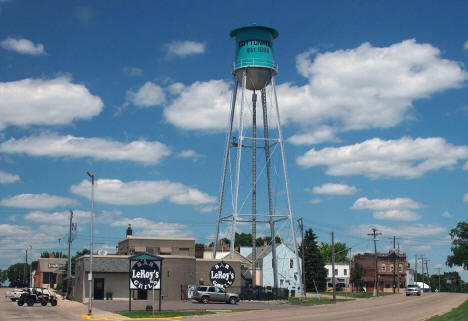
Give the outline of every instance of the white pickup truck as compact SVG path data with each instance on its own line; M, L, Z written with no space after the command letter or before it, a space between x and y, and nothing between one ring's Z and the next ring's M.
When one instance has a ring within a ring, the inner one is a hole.
M21 289L16 288L11 291L7 291L5 295L7 299L9 299L14 302L18 299L19 299L21 295L24 291L25 290Z

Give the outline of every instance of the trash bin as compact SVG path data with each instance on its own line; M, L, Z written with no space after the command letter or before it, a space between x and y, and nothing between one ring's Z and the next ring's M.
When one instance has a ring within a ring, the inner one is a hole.
M112 300L112 292L106 292L106 300Z

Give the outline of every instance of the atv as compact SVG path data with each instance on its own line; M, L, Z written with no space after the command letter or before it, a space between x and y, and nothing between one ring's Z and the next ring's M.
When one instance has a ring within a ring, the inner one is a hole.
M33 306L37 301L37 295L34 290L35 289L27 288L21 295L18 300L17 302L18 306L22 306L26 303L29 306Z

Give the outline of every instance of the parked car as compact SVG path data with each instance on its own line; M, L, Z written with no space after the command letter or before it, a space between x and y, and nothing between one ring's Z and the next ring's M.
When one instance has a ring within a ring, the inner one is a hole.
M14 302L18 300L23 292L24 292L24 289L20 289L16 288L11 291L7 291L5 295L6 298L9 299Z
M406 289L406 296L415 295L420 296L422 291L421 292L421 288L417 285L416 284L412 285L408 285Z
M224 302L232 304L235 304L239 302L239 294L227 292L224 288L212 286L198 286L193 295L192 299L202 303L206 304L211 301L212 302Z

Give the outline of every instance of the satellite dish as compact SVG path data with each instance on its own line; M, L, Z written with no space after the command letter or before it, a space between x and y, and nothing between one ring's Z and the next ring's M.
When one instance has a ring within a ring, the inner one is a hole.
M101 249L100 248L97 252L98 255L106 255L109 253L105 250Z

